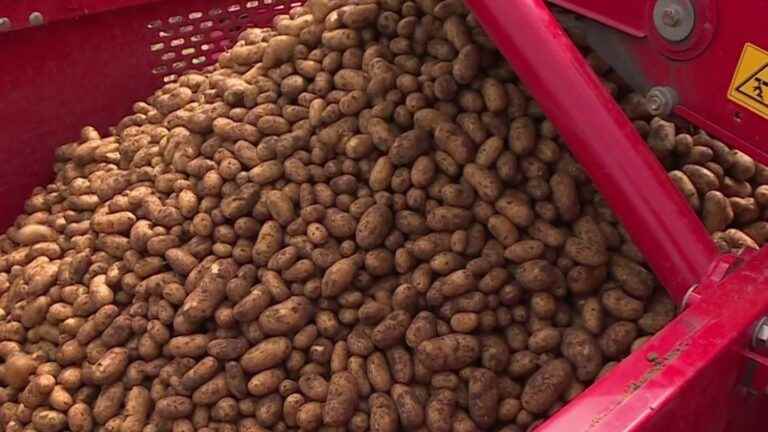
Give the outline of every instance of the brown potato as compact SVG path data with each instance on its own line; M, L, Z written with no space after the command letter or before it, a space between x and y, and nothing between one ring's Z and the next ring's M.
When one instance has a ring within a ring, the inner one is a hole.
M528 411L534 413L541 414L545 412L556 402L569 386L573 378L573 371L571 365L565 359L557 359L550 361L544 365L527 380L520 399L523 407Z
M602 353L598 344L594 337L588 332L578 328L573 327L567 329L563 335L561 349L562 353L575 367L575 375L578 380L588 382L595 378L602 367L603 363Z
M421 363L433 371L454 370L460 369L470 364L478 358L480 354L480 344L476 337L469 335L454 333L427 340L418 345L416 352L416 359Z
M332 375L329 385L328 392L328 396L322 410L322 417L324 424L331 426L341 426L346 424L348 420L352 417L357 403L358 393L358 386L354 375L346 370Z
M282 302L271 306L261 313L258 319L259 326L264 334L280 336L292 334L304 327L311 318L314 312L314 307L306 297L298 296L293 296Z
M288 338L279 336L266 339L254 346L245 353L240 360L240 364L246 372L255 373L278 365L286 359L291 351L291 343Z

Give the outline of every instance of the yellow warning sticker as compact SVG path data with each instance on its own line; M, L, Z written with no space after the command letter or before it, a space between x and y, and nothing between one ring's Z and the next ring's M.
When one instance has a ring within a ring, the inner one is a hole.
M729 88L728 99L767 119L768 119L768 52L748 42L744 47Z

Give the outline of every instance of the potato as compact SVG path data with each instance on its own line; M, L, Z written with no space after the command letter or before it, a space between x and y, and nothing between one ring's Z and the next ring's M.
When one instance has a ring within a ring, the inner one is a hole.
M186 417L192 414L194 407L192 400L190 398L182 396L169 396L158 401L156 406L155 411L159 416L165 419L176 419Z
M282 35L271 38L264 51L262 58L262 64L267 68L275 66L288 60L292 56L293 50L299 42L299 39L294 36Z
M86 432L91 431L94 425L91 409L88 405L82 402L79 402L70 407L67 413L67 425L72 432Z
M602 335L598 338L598 342L603 353L606 357L613 359L619 358L629 352L632 342L637 338L637 327L634 323L626 321L618 321L606 328Z
M687 176L694 186L699 194L705 194L718 188L720 184L720 182L716 176L708 169L697 165L689 165L682 166L683 173Z
M557 269L544 260L537 259L528 261L517 267L515 271L515 279L526 289L533 291L537 291L546 290L556 283L556 279Z
M411 318L408 312L401 310L396 310L387 315L371 332L371 340L379 349L386 349L391 347L400 342L404 336L411 322Z
M734 220L734 212L728 199L723 194L715 190L707 192L704 196L702 212L702 219L705 226L710 232L722 231Z
M250 378L247 385L249 393L255 396L260 397L266 396L277 391L280 384L286 379L286 374L282 369L275 368L274 368L259 372Z
M370 407L370 430L373 432L396 432L399 428L399 418L397 408L391 397L385 393L374 393L369 396L368 403Z
M453 333L427 340L418 345L416 352L416 360L433 371L454 370L460 369L474 362L480 356L480 344L475 336Z
M453 231L465 227L471 223L472 219L472 214L469 210L448 206L442 206L434 209L427 214L427 224L430 229L437 231Z
M424 130L416 129L405 133L396 138L388 152L389 159L395 166L405 165L410 163L429 150L431 143L429 135Z
M58 239L59 235L54 229L44 225L38 224L28 224L17 230L10 238L14 241L22 245L31 245L36 243L56 241Z
M488 428L496 422L499 398L496 380L496 376L492 371L482 368L477 368L471 372L468 385L468 403L469 413L473 421L480 427Z
M639 319L643 315L644 306L642 302L631 297L620 290L616 289L603 291L601 298L601 302L606 311L607 311L613 316L620 319L633 320Z
M527 380L520 399L524 409L532 413L541 414L547 411L560 397L568 387L573 379L573 371L571 365L565 359L556 359L546 363Z
M567 329L564 333L562 339L561 350L563 354L575 367L575 375L578 380L588 382L595 378L595 377L602 367L603 363L602 353L598 344L594 337L586 331L581 329L572 327Z
M571 221L576 219L580 213L580 205L575 181L572 177L564 173L557 172L553 174L549 181L550 187L552 191L552 197L555 205L561 218L566 221Z
M684 195L692 209L698 212L701 207L701 201L696 189L690 179L681 171L675 170L669 172L668 175L680 192Z
M655 285L655 281L653 275L641 266L634 262L619 255L614 255L611 257L610 270L611 273L622 286L624 291L634 297L642 299L649 297L652 293Z
M565 254L574 261L580 264L590 266L599 266L606 263L609 258L608 254L603 245L576 237L569 237L565 243Z
M255 373L278 365L287 358L291 351L291 343L289 339L281 336L269 338L257 344L250 349L241 357L240 362L242 369L249 373Z
M331 377L328 390L328 396L322 410L322 414L323 422L330 426L342 426L352 417L357 403L358 393L358 387L354 375L347 371L334 373Z
M394 218L392 212L385 206L377 204L372 206L363 214L358 223L355 232L355 240L360 247L367 249L372 249L382 244L393 225Z
M67 425L67 418L63 413L52 410L37 410L32 415L32 424L38 431L45 432L57 432L63 430Z
M313 306L306 297L297 296L293 296L282 302L268 307L265 311L260 314L258 321L261 330L264 334L280 336L293 333L304 327L311 318L314 312Z

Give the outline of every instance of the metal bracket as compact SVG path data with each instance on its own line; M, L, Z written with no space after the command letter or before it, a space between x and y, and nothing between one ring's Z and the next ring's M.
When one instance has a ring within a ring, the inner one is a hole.
M680 306L681 311L698 302L701 297L705 295L708 290L715 287L729 274L740 267L746 261L754 255L756 251L749 249L743 249L734 253L730 253L721 255L712 263L706 274L699 283L694 285L688 290L684 296Z

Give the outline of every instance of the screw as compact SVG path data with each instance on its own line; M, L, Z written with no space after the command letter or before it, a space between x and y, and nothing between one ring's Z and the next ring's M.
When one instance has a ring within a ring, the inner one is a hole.
M34 26L39 26L43 24L44 23L44 19L43 15L39 12L32 12L29 16L28 20L31 25Z
M752 344L754 348L764 348L768 347L768 317L762 317L758 322L755 328L753 335Z
M4 17L0 17L0 31L4 31L9 30L11 26L11 22L8 18Z
M656 116L665 116L669 114L677 103L677 95L673 88L667 87L652 87L646 96L646 106L650 114Z
M680 24L681 20L681 11L679 7L675 6L671 6L666 8L662 12L662 21L666 26L671 27L676 27Z

